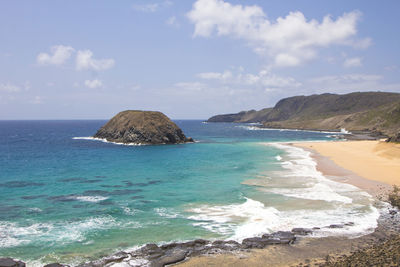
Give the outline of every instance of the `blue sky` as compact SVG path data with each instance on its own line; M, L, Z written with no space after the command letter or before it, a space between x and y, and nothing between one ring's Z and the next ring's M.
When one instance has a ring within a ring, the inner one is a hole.
M400 1L244 1L218 0L92 1L5 1L0 1L0 119L106 119L125 109L158 110L175 119L205 119L212 115L273 106L282 97L320 93L344 93L356 91L385 91L400 92L400 38L398 33Z

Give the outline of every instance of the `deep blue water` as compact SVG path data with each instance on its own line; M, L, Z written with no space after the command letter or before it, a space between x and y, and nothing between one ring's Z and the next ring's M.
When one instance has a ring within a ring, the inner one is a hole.
M151 242L165 242L198 238L228 238L235 235L235 227L244 223L242 219L230 221L223 216L220 222L212 208L207 218L198 213L215 206L235 209L236 205L264 205L259 202L248 203L249 199L256 199L267 206L288 201L288 195L261 191L256 187L242 182L271 172L284 170L275 158L286 153L279 148L259 144L263 142L278 142L300 140L326 140L331 139L327 133L269 130L252 130L253 126L245 124L215 123L187 120L176 121L186 134L199 142L193 144L148 146L125 146L91 140L78 140L72 138L92 136L106 121L91 120L87 121L0 121L0 256L16 257L32 263L59 261L74 263L112 253L117 250L129 248Z

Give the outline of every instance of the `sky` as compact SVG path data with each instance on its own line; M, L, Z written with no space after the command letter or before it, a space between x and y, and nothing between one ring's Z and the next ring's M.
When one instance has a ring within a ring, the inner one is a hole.
M107 119L123 110L159 110L174 119L206 119L213 115L274 106L277 101L285 97L326 93L347 93L357 91L375 91L400 92L400 37L398 33L400 0L375 1L265 0L173 0L67 1L51 0L27 1L1 0L0 7L0 120L29 119Z

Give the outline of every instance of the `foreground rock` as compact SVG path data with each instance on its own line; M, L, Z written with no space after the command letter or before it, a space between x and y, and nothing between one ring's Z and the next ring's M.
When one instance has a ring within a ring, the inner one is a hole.
M15 260L11 258L0 258L0 267L24 267L26 266L25 263L21 262L22 261Z
M269 245L286 245L294 243L296 236L293 232L285 231L280 231L270 234L265 234L261 237L257 237L244 239L241 243L231 240L219 240L212 242L208 240L200 239L182 243L171 243L159 246L155 244L148 244L137 250L130 252L119 252L113 255L92 262L86 263L80 266L81 267L120 266L143 266L160 267L180 262L190 257L201 255L209 255L241 251L248 251L249 249L264 248Z
M107 141L128 144L176 144L180 143L193 142L193 138L187 138L181 129L165 115L161 112L147 111L128 110L119 113L115 116L102 127L98 131L94 136L96 138L106 139Z

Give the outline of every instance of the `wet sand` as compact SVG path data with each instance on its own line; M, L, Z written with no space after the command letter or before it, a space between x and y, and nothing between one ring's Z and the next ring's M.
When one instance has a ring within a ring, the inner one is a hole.
M351 184L365 190L377 198L384 198L391 188L391 184L400 184L400 145L386 143L378 141L346 141L342 142L300 143L292 144L312 152L312 157L317 161L317 169L327 177L336 181ZM389 238L391 234L398 234L400 227L400 218L398 214L392 218L387 211L379 220L379 225L375 232L358 238L336 237L315 238L309 237L301 237L292 245L276 245L265 248L227 254L205 255L191 258L177 265L182 266L196 266L200 267L211 266L294 266L301 264L315 266L326 262L327 254L331 258L337 258L345 254L380 243Z

